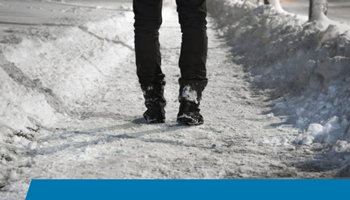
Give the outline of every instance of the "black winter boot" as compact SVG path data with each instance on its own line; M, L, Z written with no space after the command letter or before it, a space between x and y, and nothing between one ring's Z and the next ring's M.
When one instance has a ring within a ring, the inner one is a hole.
M200 125L204 123L204 121L203 117L200 113L200 111L199 107L202 94L202 92L204 89L207 83L207 81L201 81L197 82L191 82L186 84L180 84L180 90L179 99L180 105L179 112L177 116L177 122L181 124L188 125Z
M164 81L160 82L160 83L152 85L142 85L141 88L142 89L145 100L145 105L147 109L144 113L143 115L144 119L150 123L164 123L165 121L165 112L164 108L166 105L166 101L163 94L164 92L164 87L165 83Z
M184 100L181 100L180 103L179 114L178 112L177 118L177 122L181 124L188 125L200 125L204 123L204 121L203 116L199 113L200 109L198 108L199 106L200 105L193 102Z

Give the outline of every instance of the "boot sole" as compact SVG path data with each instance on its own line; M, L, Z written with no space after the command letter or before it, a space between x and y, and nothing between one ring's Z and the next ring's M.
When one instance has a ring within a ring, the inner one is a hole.
M165 123L165 118L164 120L152 119L147 119L145 118L146 121L151 124Z
M177 118L177 122L184 125L194 126L198 125L202 125L204 123L203 121L199 121L194 119L190 117L182 116L183 117L178 118L180 117Z
M148 123L154 124L161 123L165 123L165 118L155 118L151 119L150 117L148 117L144 112L143 117Z

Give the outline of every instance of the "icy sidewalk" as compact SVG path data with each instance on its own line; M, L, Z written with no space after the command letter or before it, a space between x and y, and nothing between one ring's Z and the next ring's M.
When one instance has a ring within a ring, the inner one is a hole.
M286 126L279 126L286 121L271 114L262 114L270 111L268 96L259 90L254 90L246 80L250 78L250 74L243 71L244 66L233 63L236 58L212 19L209 24L209 50L208 69L210 82L204 93L201 109L205 119L205 125L194 127L178 126L175 121L178 107L177 103L179 70L177 66L181 41L181 35L174 6L164 9L164 23L161 30L163 65L167 83L165 90L167 118L166 124L154 125L145 124L141 118L144 108L142 95L136 78L133 47L133 14L129 11L112 11L74 6L74 15L67 19L61 18L55 20L69 22L74 26L62 27L40 25L27 27L9 27L2 32L11 33L1 45L1 100L9 107L1 108L1 130L0 199L23 199L32 178L67 178L71 179L98 178L108 179L127 178L317 178L334 176L337 171L313 169L320 166L308 166L308 162L324 147L318 144L299 146L292 143L299 134L299 130ZM93 15L93 19L87 21L86 16Z

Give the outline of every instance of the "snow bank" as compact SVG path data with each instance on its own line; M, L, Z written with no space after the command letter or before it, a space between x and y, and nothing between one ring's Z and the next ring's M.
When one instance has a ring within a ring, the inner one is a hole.
M100 91L107 90L106 76L116 73L116 68L126 61L132 54L133 35L128 34L133 31L127 20L132 20L131 13L123 12L114 12L112 17L107 14L102 14L100 19L88 23L78 24L85 21L86 16L77 16L75 21L66 21L70 19L57 19L62 25L49 24L45 25L21 26L12 25L1 27L0 34L0 189L6 184L6 180L12 179L10 166L22 165L24 161L17 158L22 149L33 149L35 139L39 129L54 129L60 127L60 121L67 120L71 117L81 116L81 112L89 112L93 106L103 101L107 97L97 94L107 94ZM72 26L72 22L77 24Z
M216 19L217 27L221 30L221 34L226 36L231 46L235 61L244 65L246 70L250 75L249 81L270 94L273 101L273 111L276 116L287 117L286 123L291 123L302 129L304 133L299 136L295 142L302 144L310 144L316 142L334 144L340 141L350 141L349 125L350 107L350 37L349 28L332 22L322 15L322 20L318 19L312 22L302 22L298 16L284 13L264 5L258 7L249 2L212 0L208 2L211 14Z
M131 31L123 28L122 17L118 17L101 22L90 23L83 26L67 28L68 29L51 28L23 33L24 37L18 38L18 43L13 44L9 41L1 46L0 61L1 89L1 120L2 124L12 129L25 131L27 127L33 127L33 120L44 126L49 126L55 123L58 114L70 114L79 113L80 107L87 107L92 103L100 101L103 97L94 95L104 87L104 77L112 71L127 55L129 51L117 51L119 49L129 45L125 43L132 41L126 35L123 38L117 37L125 31Z

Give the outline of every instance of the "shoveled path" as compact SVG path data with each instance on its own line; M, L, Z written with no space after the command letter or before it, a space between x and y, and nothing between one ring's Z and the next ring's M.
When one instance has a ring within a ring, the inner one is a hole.
M161 31L161 39L164 73L168 76L165 94L167 101L167 123L153 125L145 124L141 117L144 110L142 94L138 85L135 72L133 51L121 45L119 49L128 53L127 58L122 66L116 66L115 73L106 75L108 86L100 95L106 96L103 102L93 105L83 112L80 119L62 122L66 128L57 130L48 130L44 137L37 138L38 145L35 150L22 152L30 164L23 169L16 182L11 182L13 191L27 184L34 178L105 179L138 178L165 178L169 179L184 178L221 178L292 178L299 177L306 178L331 176L322 172L309 172L305 167L315 152L307 146L293 146L291 139L298 135L298 130L285 126L280 126L282 120L268 113L268 98L264 93L253 89L247 80L250 76L243 71L243 67L232 62L233 56L224 39L217 35L213 21L209 18L208 32L209 38L208 73L209 83L204 93L201 108L206 121L204 125L192 127L180 126L175 122L178 107L177 103L179 70L177 66L181 41L181 34L175 8L164 8L164 21ZM133 37L131 36L121 43L132 44ZM130 28L133 21L130 14Z

